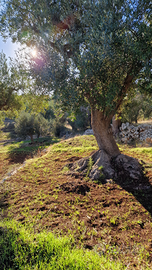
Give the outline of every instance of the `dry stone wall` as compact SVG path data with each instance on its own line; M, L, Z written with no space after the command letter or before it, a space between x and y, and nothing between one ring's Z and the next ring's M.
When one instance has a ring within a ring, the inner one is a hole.
M127 143L128 143L136 139L139 139L141 141L146 141L148 143L152 143L152 125L146 124L141 124L137 126L128 123L128 122L126 123L122 123L121 128L120 126L120 130L119 137L120 137L122 142Z
M119 129L119 133L118 135L122 142L127 143L129 143L137 139L144 142L144 141L148 143L152 143L152 125L148 124L141 124L137 126L128 123L128 122L126 123L122 123L121 127ZM84 135L89 135L93 134L93 130L91 129L87 129L84 133Z

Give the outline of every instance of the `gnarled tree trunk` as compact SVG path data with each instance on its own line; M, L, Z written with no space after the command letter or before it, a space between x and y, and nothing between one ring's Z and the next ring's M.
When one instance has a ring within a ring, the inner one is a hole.
M91 122L95 137L99 147L99 150L95 152L89 157L83 158L76 162L68 164L70 170L69 174L76 174L80 173L87 176L93 180L99 180L104 181L107 179L115 179L123 181L130 179L132 184L132 181L136 181L140 182L144 177L142 165L138 161L138 160L128 156L121 154L119 149L113 136L112 128L110 124L111 124L112 114L110 118L105 118L103 112L96 109L92 109L91 114Z
M114 157L120 154L120 152L118 147L114 139L112 129L110 125L111 119L105 119L103 115L103 112L96 109L92 109L91 114L91 123L94 134L98 144L100 150L104 150L107 154Z

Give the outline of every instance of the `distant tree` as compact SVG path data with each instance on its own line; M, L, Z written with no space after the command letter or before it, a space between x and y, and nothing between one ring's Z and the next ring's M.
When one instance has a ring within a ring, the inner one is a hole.
M143 100L143 104L142 108L143 112L143 115L145 119L148 119L152 117L152 97L148 95L149 96L145 96Z
M132 98L130 97L125 99L125 102L122 104L121 109L121 120L122 122L126 122L133 123L133 122L137 123L140 118L148 118L151 116L152 112L152 98L150 95L142 94L138 91L136 91L136 96L135 94Z
M49 128L49 124L48 120L47 120L43 117L41 113L40 113L34 117L34 125L35 133L37 134L37 138L41 137L40 136L40 135L44 135L44 136L48 134Z
M16 120L15 127L15 132L20 136L24 138L25 138L28 136L30 136L32 144L34 142L33 135L37 134L38 139L40 135L44 135L47 133L48 129L48 121L41 115L37 115L31 114L27 112L22 112Z
M49 105L49 101L50 99L48 95L44 95L39 92L40 93L35 93L34 89L35 87L33 83L33 89L26 93L22 96L24 104L24 110L32 114L36 114L43 113L41 114L45 115L45 113L48 109Z
M119 149L113 137L110 125L113 117L121 105L126 94L137 86L137 83L144 87L145 91L151 93L152 47L152 22L151 18L152 8L152 4L151 0L117 0L113 1L109 0L95 0L55 1L39 0L35 1L11 0L6 0L4 5L0 22L0 31L5 34L7 30L13 41L17 40L30 46L36 46L39 52L37 58L31 60L31 71L36 81L39 88L55 91L56 96L62 101L62 107L66 109L70 106L71 110L83 104L85 98L89 102L91 109L91 120L92 126L100 151L91 158L96 162L96 170L93 170L91 176L93 178L100 174L98 168L102 164L105 168L107 177L111 177L113 171L110 162L111 158L115 158L121 154ZM110 161L105 162L105 158Z
M50 99L49 100L46 108L46 105L43 112L41 112L45 119L49 120L54 119L55 119L56 109L55 105L56 106L54 101L52 98Z
M84 130L91 127L90 124L91 126L91 116L90 107L88 106L82 106L74 113L73 111L71 116L72 117L67 117L67 120L69 124L72 127L73 131L82 130Z
M122 122L126 122L133 123L133 122L137 123L140 116L140 112L142 111L143 105L143 99L141 95L139 96L138 94L138 98L136 95L132 100L126 101L127 102L122 105L121 115L121 118Z

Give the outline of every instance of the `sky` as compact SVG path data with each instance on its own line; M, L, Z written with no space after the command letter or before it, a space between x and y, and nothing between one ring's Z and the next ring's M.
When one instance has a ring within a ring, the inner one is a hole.
M2 51L6 54L7 58L10 57L16 58L15 57L15 50L19 49L20 47L19 43L13 43L12 44L11 39L7 39L7 40L8 41L4 42L2 37L0 35L0 52L2 52Z

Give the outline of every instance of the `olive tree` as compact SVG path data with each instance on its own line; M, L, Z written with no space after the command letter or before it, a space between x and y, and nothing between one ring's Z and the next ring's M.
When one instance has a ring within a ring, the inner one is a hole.
M33 136L35 135L39 138L40 135L46 135L48 132L48 128L49 124L47 120L40 114L36 115L23 111L18 115L20 116L16 119L15 128L15 132L20 136L24 138L25 138L28 136L30 136L32 144L34 142Z
M139 84L144 86L145 91L151 92L152 44L152 22L151 18L152 4L151 0L133 0L129 1L123 0L77 0L69 1L61 0L43 1L39 0L35 1L25 0L6 0L3 10L0 22L0 28L3 33L7 31L14 41L16 40L29 46L35 46L39 52L37 57L31 60L31 71L38 85L51 91L61 100L63 109L69 108L73 110L87 100L91 108L91 124L99 147L99 151L91 156L94 164L89 176L93 179L99 178L100 172L99 168L103 165L103 172L105 176L109 178L118 176L114 167L121 167L117 164L125 164L124 169L126 174L127 168L131 168L129 176L134 178L142 177L136 161L121 155L120 151L113 137L111 126L111 120L120 106L128 92L133 90ZM79 162L79 171L85 169L89 160L87 158Z

